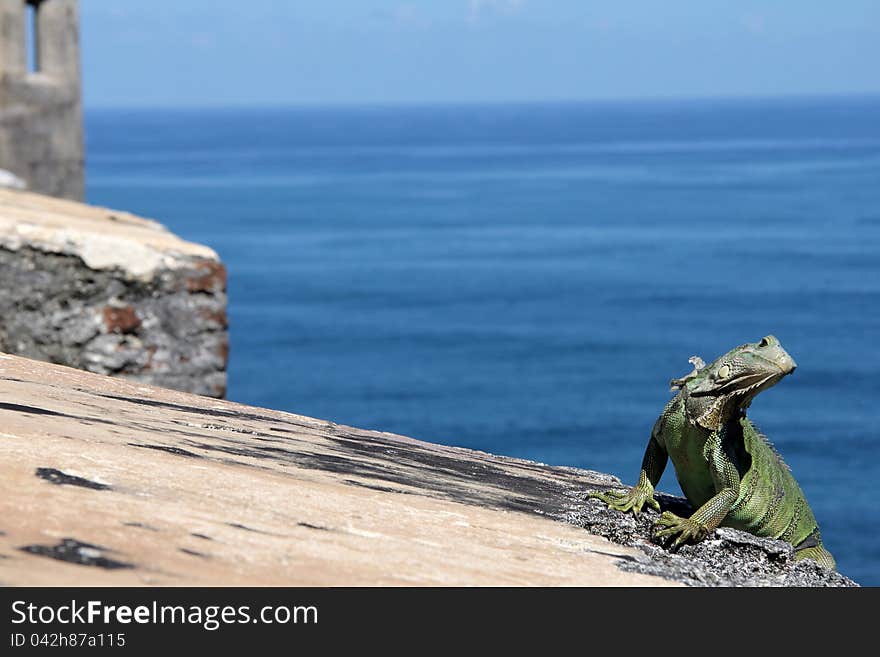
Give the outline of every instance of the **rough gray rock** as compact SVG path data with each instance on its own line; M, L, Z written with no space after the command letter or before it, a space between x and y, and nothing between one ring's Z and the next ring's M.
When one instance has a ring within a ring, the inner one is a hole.
M794 561L794 551L791 545L782 541L762 538L731 528L719 528L700 544L682 546L675 554L651 541L651 530L659 514L649 508L637 517L612 510L599 500L587 498L587 491L569 491L570 510L566 515L566 520L617 543L637 548L644 554L643 558L619 563L619 567L626 571L657 575L693 586L737 586L836 587L859 586L855 582L837 572L824 569L811 560ZM655 496L663 509L681 515L689 515L691 510L685 499L660 493Z
M0 247L0 351L180 390L216 397L225 395L228 348L225 271L219 262L193 258L190 266L158 272L146 280L135 279L118 269L96 270L88 267L77 255L49 253L26 247L13 251Z

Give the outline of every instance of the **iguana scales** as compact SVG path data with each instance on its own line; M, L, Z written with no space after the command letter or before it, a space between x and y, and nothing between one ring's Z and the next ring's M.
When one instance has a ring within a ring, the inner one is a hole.
M689 541L698 542L719 525L736 528L760 536L786 540L794 546L796 559L812 558L824 567L834 569L835 561L823 545L817 523L801 489L778 453L746 416L746 410L756 395L795 370L796 363L772 334L755 343L738 346L707 366L698 357L693 357L694 371L681 379L674 379L671 386L679 392L666 406L654 425L641 467L638 484L628 492L590 493L614 509L638 514L645 504L660 511L653 492L670 458L682 490L695 511L689 518L682 518L668 511L662 513L656 525L655 538L672 541L672 550Z

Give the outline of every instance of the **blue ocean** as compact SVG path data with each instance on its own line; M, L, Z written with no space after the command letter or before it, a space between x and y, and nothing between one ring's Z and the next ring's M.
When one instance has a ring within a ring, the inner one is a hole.
M634 484L652 424L669 398L668 380L691 371L688 357L700 354L707 362L735 345L774 333L799 364L797 372L757 398L749 414L773 440L805 491L841 571L864 584L880 585L880 346L880 97L469 106L175 110L95 110L87 112L88 200L158 219L181 236L216 248L229 269L231 348L229 399L506 455L611 472ZM660 489L680 492L670 465Z

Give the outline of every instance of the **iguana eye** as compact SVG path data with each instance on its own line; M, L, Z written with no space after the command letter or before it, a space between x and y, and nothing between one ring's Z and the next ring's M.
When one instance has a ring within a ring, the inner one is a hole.
M718 370L716 375L718 379L725 379L729 376L730 372L730 367L726 364L721 366Z

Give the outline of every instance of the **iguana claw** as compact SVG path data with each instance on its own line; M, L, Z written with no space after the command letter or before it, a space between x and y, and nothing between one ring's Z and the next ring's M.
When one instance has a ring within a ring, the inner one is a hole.
M653 488L649 489L641 486L635 486L627 492L623 491L608 491L603 493L595 492L589 493L586 497L598 499L604 502L612 509L624 512L632 511L634 515L638 515L645 504L659 512L660 508L659 503L653 498Z
M683 518L668 511L662 513L655 525L654 539L668 539L678 534L670 547L670 551L675 551L687 542L698 542L704 539L708 533L708 528L703 524L688 518ZM664 528L656 531L657 527Z

